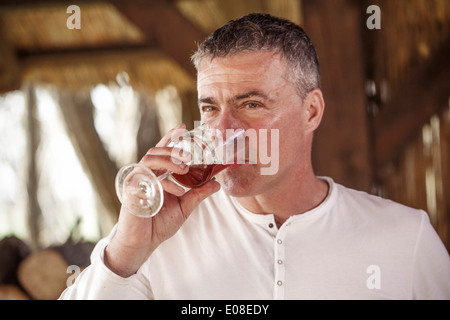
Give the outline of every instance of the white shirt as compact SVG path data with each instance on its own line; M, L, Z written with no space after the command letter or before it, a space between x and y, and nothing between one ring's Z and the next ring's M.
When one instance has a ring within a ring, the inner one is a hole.
M161 244L135 275L125 279L110 271L103 263L103 251L113 233L98 243L91 256L92 264L81 273L74 284L62 294L61 299L300 299L450 299L450 259L448 253L431 225L426 212L409 208L391 201L346 188L333 182L330 178L324 178L330 185L328 197L317 207L305 213L292 216L278 229L272 214L261 215L250 212L241 206L235 199L220 191L203 201L174 236Z

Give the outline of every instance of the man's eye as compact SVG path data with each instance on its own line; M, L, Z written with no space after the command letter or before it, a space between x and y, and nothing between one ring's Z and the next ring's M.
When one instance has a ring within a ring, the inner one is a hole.
M250 109L258 108L260 105L260 104L253 102L248 102L250 103L246 103L245 106L246 107Z
M203 106L202 108L202 112L211 112L216 110L217 109L213 106Z

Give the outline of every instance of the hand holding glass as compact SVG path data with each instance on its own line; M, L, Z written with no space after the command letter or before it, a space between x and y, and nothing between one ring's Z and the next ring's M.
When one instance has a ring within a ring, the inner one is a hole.
M130 164L120 169L116 177L116 191L119 199L124 207L133 214L140 217L152 217L160 211L164 201L164 192L160 182L170 176L179 184L188 188L196 188L202 186L214 176L232 164L241 164L245 162L245 130L241 128L232 130L227 130L226 139L223 139L221 132L210 128L205 124L190 131L186 131L172 139L168 146L191 154L192 158L187 164L189 170L187 174L177 174L167 171L157 177L149 168L141 164Z

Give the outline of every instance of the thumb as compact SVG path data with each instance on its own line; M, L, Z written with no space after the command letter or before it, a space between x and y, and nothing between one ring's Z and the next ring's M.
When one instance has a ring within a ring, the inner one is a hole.
M220 190L220 185L217 181L211 180L204 185L198 188L191 189L180 198L180 206L184 215L186 219L199 203L209 196L216 192Z

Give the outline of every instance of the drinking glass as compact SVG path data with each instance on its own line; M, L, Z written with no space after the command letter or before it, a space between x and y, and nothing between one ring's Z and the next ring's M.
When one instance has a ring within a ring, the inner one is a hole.
M143 217L152 217L160 211L164 201L164 194L160 181L170 177L177 183L187 188L197 188L205 184L214 176L231 165L245 163L245 132L244 128L232 129L226 129L226 140L221 131L209 128L206 123L190 131L183 130L183 134L173 137L168 146L191 154L191 159L187 164L189 171L185 174L178 174L167 171L158 176L144 165L135 163L122 167L117 174L115 182L116 192L121 203L130 212L136 216ZM180 161L173 158L174 161Z

